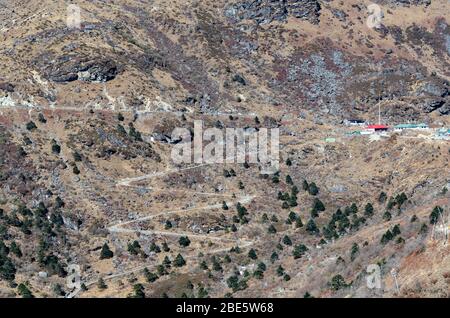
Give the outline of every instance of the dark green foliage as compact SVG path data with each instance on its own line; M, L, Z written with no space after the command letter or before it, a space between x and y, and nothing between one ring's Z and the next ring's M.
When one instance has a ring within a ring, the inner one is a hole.
M364 212L367 217L371 217L374 213L374 209L372 204L371 203L367 203L365 207L365 212Z
M18 294L22 296L22 298L34 298L34 296L27 286L25 284L21 283L22 284L19 284L17 288L18 292Z
M279 257L277 253L275 252L274 251L271 255L271 262L273 263L278 260L279 260Z
M258 258L255 250L254 249L250 249L249 254L248 252L248 257L253 260L256 260Z
M247 288L247 284L245 280L243 280L239 281L239 277L236 275L232 275L234 276L230 276L227 280L227 284L229 288L230 288L235 292L246 289Z
M357 258L356 257L359 253L359 247L357 243L353 243L350 254L350 258L352 262L353 261Z
M153 241L150 245L149 250L152 252L156 253L160 253L161 251L160 247L154 242Z
M222 272L223 270L223 269L220 262L219 261L216 257L213 257L212 260L212 269L215 271Z
M290 175L287 175L286 178L286 183L290 185L293 185L293 181Z
M119 121L124 121L125 118L124 117L121 113L118 113L117 118Z
M165 230L168 230L172 228L173 226L170 220L166 220L165 225Z
M262 272L266 271L267 268L264 262L260 262L259 264L258 262L258 268L257 266L258 270L264 271Z
M153 283L154 282L159 278L158 275L152 272L150 272L146 267L144 270L144 275L146 279L149 283Z
M288 166L292 166L292 162L290 158L289 157L286 161L286 165Z
M170 250L170 249L167 243L165 242L162 243L162 248L164 252L169 252Z
M287 235L285 235L283 239L283 243L286 245L291 246L292 244L292 242L289 236Z
M202 261L200 264L200 268L203 270L208 270L208 267L206 261Z
M130 254L135 255L139 255L137 254L141 253L141 247L138 241L134 241L133 243L128 243L128 247L127 248L130 253Z
M38 121L41 123L45 124L47 121L43 114L41 113L39 113L38 116Z
M341 289L346 288L348 285L345 281L342 275L335 275L332 279L330 283L330 288L336 291L337 291Z
M14 241L10 244L10 252L17 256L19 258L23 256L22 252L18 244Z
M435 206L432 211L429 217L430 221L430 224L435 225L433 224L437 224L440 218L443 213L443 208L439 206Z
M305 244L295 245L293 253L294 259L298 259L302 257L308 250L308 248L304 245Z
M254 270L253 276L257 279L262 280L264 277L264 272L260 270L256 270L255 272Z
M423 223L419 231L420 234L426 234L428 232L428 228L427 224Z
M306 226L306 230L311 234L319 234L319 230L316 224L313 219L310 219L307 224Z
M30 131L32 131L36 129L37 129L37 128L36 124L32 121L28 122L26 125L26 129Z
M103 278L100 278L97 283L97 287L101 290L107 289L108 286L106 284Z
M279 265L276 272L278 273L276 274L280 277L284 275L284 268L280 265Z
M133 298L145 298L145 289L143 285L141 284L135 284L133 287L133 289L134 295L130 296Z
M178 254L175 259L173 263L175 267L181 267L185 265L186 265L186 261L184 259L181 254Z
M268 229L268 233L273 234L275 234L277 231L274 225L272 224L271 224Z
M53 139L52 141L51 148L53 153L57 155L60 154L61 150L61 149L60 145L56 142L57 141Z
M395 237L394 236L390 230L389 230L384 234L383 235L381 241L382 244L386 244L391 240Z
M314 182L313 182L309 184L309 186L308 190L309 194L315 196L319 193L319 189Z
M120 124L118 124L117 127L117 131L119 135L123 137L127 136L127 133L124 127Z
M245 188L245 187L242 181L239 181L238 186L240 190L246 189Z
M75 151L72 155L75 162L80 162L82 161L82 157L79 153Z
M392 216L390 212L388 211L386 211L383 216L383 219L386 221L390 221L392 218Z
M187 236L183 236L179 238L179 242L180 246L185 247L189 246L191 243L191 242Z
M378 202L380 203L384 203L385 202L387 198L387 194L385 192L381 192L378 198Z
M114 254L110 249L107 243L105 243L102 247L100 255L100 259L109 259L113 257L114 255Z
M296 228L300 228L303 227L303 223L300 217L298 217L295 222Z
M143 141L142 136L140 132L136 130L133 124L134 123L129 123L129 136L136 141L140 141L141 142Z
M309 193L309 185L307 181L305 180L303 180L302 187L304 191L308 191Z
M227 205L227 204L224 200L222 204L222 209L224 210L228 210L229 208Z

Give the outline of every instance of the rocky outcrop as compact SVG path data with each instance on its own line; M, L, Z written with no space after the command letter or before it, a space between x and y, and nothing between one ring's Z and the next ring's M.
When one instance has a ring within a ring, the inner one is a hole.
M91 59L74 57L76 56L67 55L57 58L56 62L45 68L44 72L44 76L51 81L59 83L64 82L69 82L79 80L89 82L106 82L114 79L118 75L119 71L117 64L113 60L98 58Z
M321 4L316 0L286 0L282 1L270 0L249 0L234 4L225 9L225 15L230 19L234 21L251 20L255 21L258 24L266 24L275 21L286 21L289 16L308 21L314 24L318 24L320 16Z

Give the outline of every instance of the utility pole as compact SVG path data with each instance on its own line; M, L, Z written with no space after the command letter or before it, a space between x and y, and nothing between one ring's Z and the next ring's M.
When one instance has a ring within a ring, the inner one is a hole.
M380 103L378 103L379 112L378 113L379 115L378 118L379 116L379 120L378 124L381 125L381 107Z

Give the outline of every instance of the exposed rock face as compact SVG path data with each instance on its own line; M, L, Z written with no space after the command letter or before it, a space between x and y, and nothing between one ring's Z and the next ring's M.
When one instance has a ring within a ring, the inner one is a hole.
M290 16L304 20L310 21L312 23L317 24L319 21L321 6L318 0L254 0L252 1L246 1L235 4L226 9L225 14L230 19L237 21L245 20L246 19L253 20L259 24L266 24L275 21L285 21Z
M89 60L85 58L81 58L71 55L67 55L57 58L56 62L47 67L45 71L45 77L54 82L69 82L77 80L80 80L88 82L106 82L114 79L118 73L118 67L114 61L106 59L95 59Z

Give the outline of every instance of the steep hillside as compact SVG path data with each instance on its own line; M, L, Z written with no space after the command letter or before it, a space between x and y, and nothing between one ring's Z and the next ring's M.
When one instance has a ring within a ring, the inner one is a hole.
M67 26L68 1L0 1L0 297L78 297L274 297L449 297L450 271L448 232L450 176L450 143L437 137L439 128L450 127L450 51L449 2L445 0L408 1L244 0L231 1L157 0L76 1L81 10L81 28ZM200 120L205 128L243 128L247 133L266 128L280 128L280 169L275 175L263 174L259 163L175 164L171 152L180 141L171 137L174 128L186 128L194 138L194 122ZM388 125L422 121L432 128L421 131L395 131L367 136L358 133L363 128L344 125L344 120L356 118L376 123L379 117ZM370 28L368 6L378 4L384 14L379 27ZM380 287L371 289L367 283L371 264L379 269ZM74 265L79 266L81 290L67 283Z

